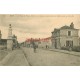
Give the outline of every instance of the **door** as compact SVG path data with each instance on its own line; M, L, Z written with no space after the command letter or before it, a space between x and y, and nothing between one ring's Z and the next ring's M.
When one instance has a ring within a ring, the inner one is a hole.
M73 41L66 41L66 47L73 47Z
M55 48L57 48L57 39L55 39Z

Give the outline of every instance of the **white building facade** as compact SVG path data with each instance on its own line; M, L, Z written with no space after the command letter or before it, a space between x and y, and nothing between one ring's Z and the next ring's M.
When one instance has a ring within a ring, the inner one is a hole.
M74 26L73 22L72 24L71 22L70 26L66 26L66 25L62 27L59 29L54 29L54 31L52 33L52 47L55 48L60 49L62 47L67 47L72 46L70 47L79 46L79 36L78 32L79 34L79 29L75 29Z

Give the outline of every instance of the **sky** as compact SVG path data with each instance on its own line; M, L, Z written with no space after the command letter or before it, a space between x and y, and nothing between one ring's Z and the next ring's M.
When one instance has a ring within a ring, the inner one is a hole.
M17 36L19 42L23 42L24 41L28 38L44 38L49 37L51 36L51 32L55 29L53 28L59 28L65 25L68 25L68 27L71 23L72 22L74 23L74 27L78 29L80 29L80 16L78 13L77 15L75 14L76 15L70 14L71 15L67 14L69 15L65 14L66 15L62 14L63 15L59 14L53 14L55 15L49 14L50 15L46 14L41 14L43 15L35 14L36 15L30 14L25 15L27 14L22 15L24 14L13 14L9 15L11 14L7 14L5 15L0 15L0 29L2 34L2 38L7 38L8 36L8 32L9 24L13 25L12 26L13 31L11 32Z

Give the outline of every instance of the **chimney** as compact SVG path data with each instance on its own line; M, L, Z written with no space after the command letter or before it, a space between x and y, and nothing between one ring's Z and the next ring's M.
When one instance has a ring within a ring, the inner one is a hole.
M74 29L74 26L73 21L70 25L71 29Z

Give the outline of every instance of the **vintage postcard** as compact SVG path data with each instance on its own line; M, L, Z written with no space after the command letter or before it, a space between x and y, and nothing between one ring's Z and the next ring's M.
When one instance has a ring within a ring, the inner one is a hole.
M30 14L0 14L0 66L80 66L80 15L78 14L48 14L34 14L36 15Z

